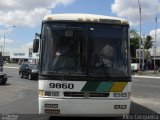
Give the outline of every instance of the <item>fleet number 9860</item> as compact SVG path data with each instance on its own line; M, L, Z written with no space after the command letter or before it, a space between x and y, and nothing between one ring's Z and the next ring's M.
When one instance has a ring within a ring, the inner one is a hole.
M62 89L60 88L65 89L74 89L74 84L70 83L50 83L49 86L49 88L53 88Z

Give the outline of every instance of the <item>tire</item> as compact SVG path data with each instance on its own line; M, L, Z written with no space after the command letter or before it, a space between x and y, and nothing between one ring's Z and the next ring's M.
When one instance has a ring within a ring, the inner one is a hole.
M19 73L21 79L22 77L23 79L23 74L21 73Z
M3 81L2 84L5 85L6 83L6 81Z
M28 79L31 80L32 80L32 77L31 72L28 76Z
M4 84L3 83L3 80L1 78L0 80L0 85Z

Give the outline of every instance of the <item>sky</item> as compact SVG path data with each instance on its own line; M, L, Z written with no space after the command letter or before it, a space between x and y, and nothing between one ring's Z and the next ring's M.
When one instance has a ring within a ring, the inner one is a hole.
M4 34L5 36L5 51L23 51L28 50L28 48L32 46L32 43L36 32L40 34L41 27L41 23L44 16L48 14L67 13L81 13L98 14L102 15L118 17L126 19L129 21L131 29L135 29L138 33L140 32L139 17L139 9L138 0L1 0L0 5L0 46L3 46L4 42ZM155 39L155 30L156 26L155 17L156 15L158 17L157 28L157 36L156 38L157 46L160 47L160 0L139 0L141 4L142 15L142 26L141 24L142 31L142 35L151 35Z

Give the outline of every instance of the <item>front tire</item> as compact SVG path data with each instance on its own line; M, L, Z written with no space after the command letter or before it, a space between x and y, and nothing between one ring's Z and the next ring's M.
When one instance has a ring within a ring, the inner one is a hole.
M21 73L19 73L21 79L22 77L23 79L23 74Z
M32 80L32 77L31 72L28 77L29 80Z
M3 80L2 85L5 85L6 83L6 81L4 81Z
M4 84L3 83L3 80L1 78L0 80L0 85Z

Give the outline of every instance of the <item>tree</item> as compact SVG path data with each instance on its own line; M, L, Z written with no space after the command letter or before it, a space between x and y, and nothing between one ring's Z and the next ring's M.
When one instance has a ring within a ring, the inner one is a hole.
M136 56L136 49L139 49L139 34L135 31L137 30L131 29L130 32L130 46L131 54L131 58L135 58Z
M144 49L148 50L146 52L147 68L148 70L149 66L149 60L151 56L149 51L148 51L151 47L152 49L153 43L152 39L154 39L149 35L148 35L145 40L144 45Z
M150 50L148 49L152 48L153 44L152 38L153 39L150 35L148 35L145 40L144 45L144 49Z

